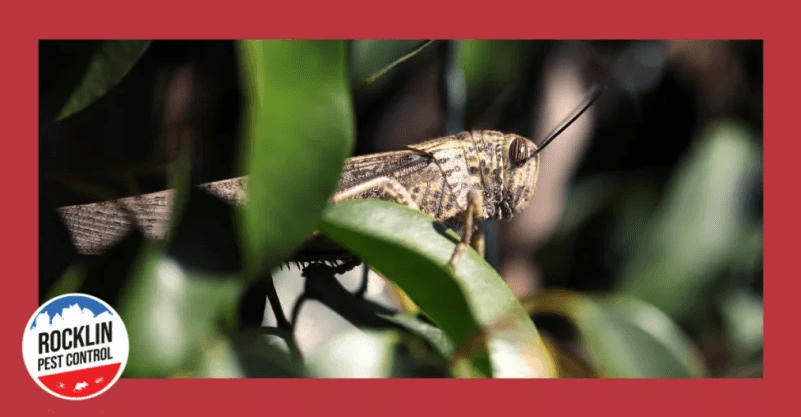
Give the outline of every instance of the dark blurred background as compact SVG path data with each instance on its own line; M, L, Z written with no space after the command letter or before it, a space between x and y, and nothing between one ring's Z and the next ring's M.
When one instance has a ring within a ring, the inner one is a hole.
M468 129L491 129L526 136L537 142L573 108L594 83L608 87L603 97L544 152L535 198L527 210L508 222L486 224L487 258L520 298L558 287L582 294L614 294L630 296L652 305L680 326L701 354L712 376L762 376L762 117L763 41L438 41L366 87L360 83L372 73L420 45L420 41L356 41L351 46L351 71L357 128L355 155L390 150ZM66 232L54 214L57 206L97 201L96 194L71 186L76 180L121 196L167 188L163 165L179 151L175 132L192 131L192 174L195 184L237 176L242 94L234 41L155 41L117 87L74 117L42 126L40 153L40 254L40 293L47 289L73 260ZM80 74L58 65L69 52L69 59L90 59L96 43L41 42L41 90L51 89ZM535 324L568 355L586 356L576 345L577 326L570 316L534 311ZM42 102L42 118L63 104ZM91 123L102 117L107 123Z

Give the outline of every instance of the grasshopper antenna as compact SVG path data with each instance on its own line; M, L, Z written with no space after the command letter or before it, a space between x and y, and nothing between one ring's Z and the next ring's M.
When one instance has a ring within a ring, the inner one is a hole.
M545 138L540 146L531 153L530 157L532 157L541 151L552 141L566 129L586 111L600 96L607 87L594 84L583 101L577 106L575 110L555 127Z

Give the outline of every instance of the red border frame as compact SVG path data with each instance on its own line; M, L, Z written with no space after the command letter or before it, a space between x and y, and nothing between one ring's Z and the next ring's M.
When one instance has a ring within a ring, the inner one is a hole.
M15 287L0 306L5 338L1 345L3 362L4 398L2 409L59 414L141 414L153 410L199 414L243 412L307 414L368 414L397 415L422 412L442 414L563 413L594 413L629 408L655 415L709 413L735 415L759 413L764 406L780 408L786 403L794 375L791 357L793 344L783 336L792 334L795 313L788 308L799 290L799 280L779 277L781 269L795 270L792 250L799 234L796 210L786 199L797 186L792 169L800 147L795 126L798 66L789 61L798 45L786 36L796 25L795 13L778 11L763 0L756 9L718 0L711 4L682 0L666 3L649 3L636 0L570 3L478 4L450 1L444 4L417 0L389 3L372 0L322 2L318 4L261 2L228 2L209 7L183 0L178 4L149 0L119 3L91 0L76 6L75 2L6 4L2 16L4 64L0 68L6 94L0 108L3 117L4 149L0 177L5 179L7 196L0 217L5 220L2 255L7 289ZM38 38L148 38L158 38L566 38L765 38L765 131L771 145L765 148L765 218L765 271L766 339L765 378L761 380L618 380L594 381L338 380L171 380L123 379L105 394L87 401L69 402L49 396L28 378L22 359L19 340L30 313L37 308L37 194ZM789 331L780 331L781 321L790 326Z

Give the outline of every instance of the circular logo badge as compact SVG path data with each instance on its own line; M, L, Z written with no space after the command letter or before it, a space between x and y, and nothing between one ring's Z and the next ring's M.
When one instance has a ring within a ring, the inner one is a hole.
M70 400L84 400L100 395L111 387L120 377L126 365L129 352L129 341L127 331L118 313L104 301L90 295L74 293L60 296L48 301L34 312L25 329L22 346L24 362L29 373L40 387L54 396Z

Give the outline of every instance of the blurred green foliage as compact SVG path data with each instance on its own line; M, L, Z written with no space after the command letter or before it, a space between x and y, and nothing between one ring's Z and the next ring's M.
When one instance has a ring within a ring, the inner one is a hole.
M582 349L586 354L585 360L596 375L603 377L635 377L639 378L660 377L682 378L710 376L703 358L683 331L659 309L633 298L619 295L596 296L586 296L570 291L547 290L538 293L524 301L525 307L535 315L557 315L568 319L576 329L582 341ZM562 366L561 373L565 376L590 376L570 374L569 367Z
M70 65L60 74L53 76L51 72L63 70L60 68L48 68L41 80L52 81L42 83L46 91L42 92L43 101L42 106L41 122L46 122L53 118L64 119L82 110L116 86L148 49L151 41L115 41L79 42L50 43L46 46L54 46L44 52L55 55L69 55ZM53 82L54 77L61 79Z
M353 377L504 376L699 377L737 374L737 368L758 362L761 376L762 324L761 276L762 220L748 211L756 177L761 188L760 133L739 117L715 118L703 124L696 139L670 163L674 168L653 176L623 175L615 171L578 176L567 192L568 199L560 226L539 255L547 288L519 302L492 266L470 249L454 271L444 266L459 237L425 214L392 203L366 200L327 204L355 140L373 141L362 127L376 121L382 107L393 107L413 75L404 70L415 58L394 68L365 88L360 82L422 44L418 41L242 41L235 46L243 107L234 138L240 149L235 171L249 175L249 202L240 209L218 204L191 188L193 166L185 148L166 172L179 197L167 241L153 242L134 234L108 253L93 259L75 259L58 280L41 288L41 298L76 291L101 296L121 312L130 334L131 352L125 377ZM441 108L448 125L486 126L531 136L542 67L555 44L512 41L438 41L428 50L441 75ZM316 228L352 251L405 292L421 310L420 316L386 309L348 292L323 270L305 278L305 297L321 302L361 329L344 333L307 355L297 349L293 322L278 320L278 327L260 327L261 311L280 308L267 300L274 288L268 272L290 257ZM99 124L91 105L115 86L159 43L42 44L43 62L64 61L65 75L59 78L42 73L41 124L69 123L76 115ZM604 242L597 256L617 259L604 267L605 288L589 293L563 276L594 280L594 262L576 256L588 242ZM255 326L247 325L242 303L255 299ZM712 357L721 343L726 345L724 359ZM609 51L627 44L599 45L598 50ZM81 61L72 63L67 54L72 47ZM618 119L609 116L596 124L612 124ZM603 234L594 227L601 221L605 226Z
M752 260L751 269L759 265L753 262L761 256L761 225L743 221L746 216L747 181L761 174L761 163L753 134L740 124L729 121L711 127L680 162L676 174L668 182L666 193L642 233L630 245L638 249L621 273L620 284L622 291L653 304L676 320L687 321L702 314L707 297L702 296L725 274L728 285L747 285L750 271L736 272L743 260ZM672 277L666 280L659 277Z
M245 210L241 234L246 237L247 259L258 270L270 269L292 253L313 231L329 196L335 191L342 165L351 148L354 134L352 105L348 75L348 42L304 41L290 42L272 41L244 42L240 44L241 66L246 77L249 103L246 112L247 145L243 149L244 172L250 175L248 187L249 199Z

